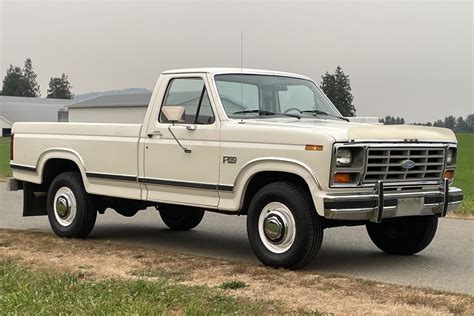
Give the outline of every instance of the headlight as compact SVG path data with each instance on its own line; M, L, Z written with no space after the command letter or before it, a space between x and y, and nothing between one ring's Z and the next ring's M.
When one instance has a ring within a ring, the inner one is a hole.
M449 148L447 154L446 162L450 165L455 164L455 149L451 148Z
M336 153L336 166L350 166L352 163L352 155L351 150L350 150L346 148L340 148L342 149L338 149Z

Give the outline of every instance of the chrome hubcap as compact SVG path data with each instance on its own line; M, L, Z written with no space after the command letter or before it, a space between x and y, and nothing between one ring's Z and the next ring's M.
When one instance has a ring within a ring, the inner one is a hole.
M66 217L70 212L70 206L68 200L66 196L61 196L57 199L56 203L56 207L58 215L62 218Z
M294 242L296 235L296 229L295 220L291 211L287 206L279 202L271 202L265 206L260 214L258 226L259 228L259 235L262 242L267 249L275 253L283 253L290 249Z
M62 187L58 189L55 195L53 207L54 207L54 214L57 221L62 226L66 227L72 224L75 218L76 214L76 210L77 206L75 197L72 191L67 187Z
M273 214L266 217L264 223L264 231L266 236L270 241L274 242L278 242L284 236L285 232L285 225L283 221L278 215Z

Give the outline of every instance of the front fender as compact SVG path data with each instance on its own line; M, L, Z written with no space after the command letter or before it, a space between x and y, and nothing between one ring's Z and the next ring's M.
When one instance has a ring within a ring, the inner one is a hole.
M232 192L221 192L220 195L221 198L219 206L219 210L234 211L240 210L244 205L245 192L252 178L260 172L281 172L290 173L300 177L306 182L310 191L313 201L317 201L316 197L322 189L318 177L310 167L304 163L293 159L269 157L263 157L252 160L245 164L239 173L234 183ZM322 208L320 211L322 216L324 211ZM318 211L321 208L315 207Z

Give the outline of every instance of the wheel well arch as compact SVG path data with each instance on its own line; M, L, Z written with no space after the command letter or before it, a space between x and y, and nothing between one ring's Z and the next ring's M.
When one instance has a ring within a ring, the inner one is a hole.
M278 182L289 182L294 183L302 187L306 191L308 195L314 203L312 195L308 184L303 177L294 173L282 171L261 171L254 174L249 180L243 193L243 201L240 210L240 214L247 214L248 208L253 197L262 187L271 183Z
M81 170L77 164L77 163L72 160L64 158L50 158L44 162L42 169L41 181L42 185L49 186L55 177L60 174L64 172L71 171L77 171L82 176Z

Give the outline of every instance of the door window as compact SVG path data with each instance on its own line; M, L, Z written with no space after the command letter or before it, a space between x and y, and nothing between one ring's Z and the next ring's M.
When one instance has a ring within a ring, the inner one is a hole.
M171 80L168 86L164 101L162 106L181 106L185 109L184 120L184 124L210 124L214 123L215 119L210 103L203 79L197 78L180 78ZM161 110L160 112L159 121L166 124L168 122Z

